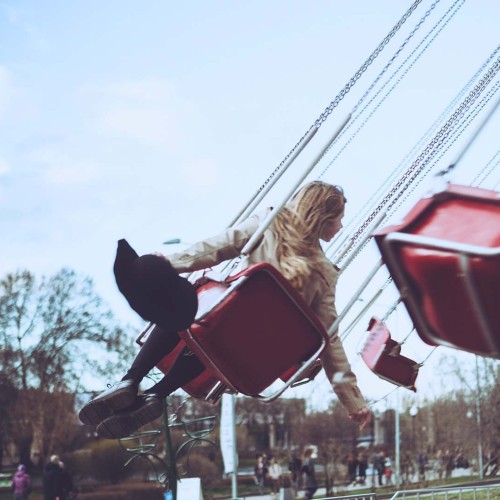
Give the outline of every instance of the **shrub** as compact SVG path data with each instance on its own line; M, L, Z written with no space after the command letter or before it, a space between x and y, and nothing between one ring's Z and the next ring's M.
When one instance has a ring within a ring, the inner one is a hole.
M98 480L109 482L115 484L125 479L134 473L136 469L134 463L126 467L123 465L132 456L124 450L117 441L102 440L91 444L90 450L90 455L87 455L83 465L88 474Z
M219 483L221 479L221 473L218 466L208 458L198 453L192 453L189 457L187 464L187 472L185 476L181 476L181 481L183 477L199 477L203 486L213 487ZM181 472L180 467L178 472Z

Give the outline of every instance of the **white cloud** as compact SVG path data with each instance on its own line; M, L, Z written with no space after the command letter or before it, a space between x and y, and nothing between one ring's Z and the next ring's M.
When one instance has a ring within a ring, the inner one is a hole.
M11 167L10 166L6 161L1 158L0 159L0 176L4 175L10 172L11 171Z

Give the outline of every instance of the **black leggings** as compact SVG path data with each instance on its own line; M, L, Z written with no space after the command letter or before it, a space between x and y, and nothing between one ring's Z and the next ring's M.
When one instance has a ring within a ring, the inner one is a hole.
M180 340L180 338L177 332L168 332L162 328L156 325L149 335L146 341L139 352L127 373L122 380L132 379L139 384L146 375L169 353L176 347ZM143 392L148 393L153 393L163 398L167 396L193 379L202 373L205 367L195 355L191 354L186 347L164 377L156 384Z

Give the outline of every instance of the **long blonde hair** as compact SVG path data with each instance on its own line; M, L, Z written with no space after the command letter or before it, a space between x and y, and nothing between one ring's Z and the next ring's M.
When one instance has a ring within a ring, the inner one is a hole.
M319 242L320 237L327 222L338 216L343 212L346 201L342 188L319 181L314 181L307 184L297 191L288 204L281 211L274 221L272 228L277 242L276 255L283 275L290 280L294 288L300 289L316 267L324 260L324 255Z

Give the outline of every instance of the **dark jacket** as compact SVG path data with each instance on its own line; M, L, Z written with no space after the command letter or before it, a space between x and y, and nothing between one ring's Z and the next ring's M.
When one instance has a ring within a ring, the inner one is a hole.
M54 500L62 495L61 486L61 469L58 464L50 462L44 467L43 478L43 484L44 500Z
M70 473L64 468L61 471L61 490L62 494L61 496L61 500L65 500L72 497L72 494L74 490L74 486L72 477Z
M311 458L305 458L302 466L302 470L305 475L305 480L304 484L305 488L317 488L317 482L315 474L315 461Z

